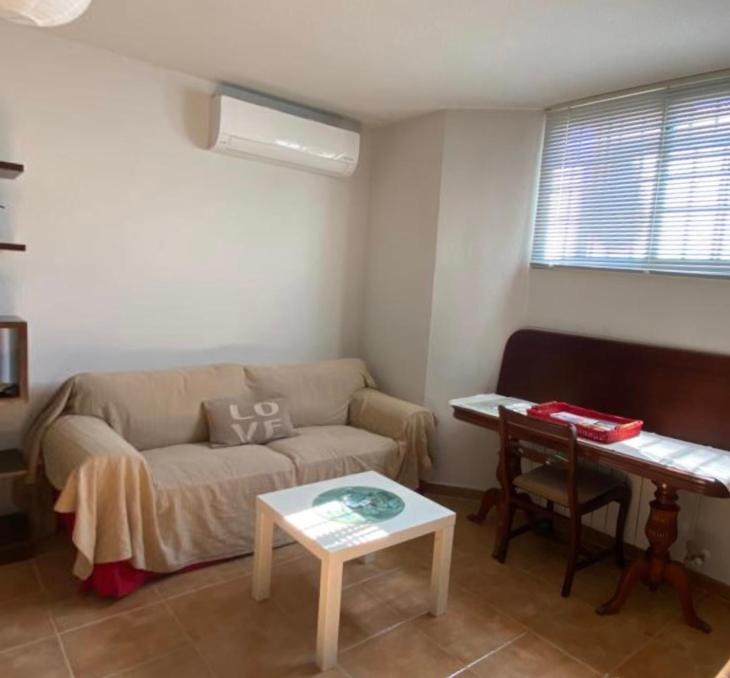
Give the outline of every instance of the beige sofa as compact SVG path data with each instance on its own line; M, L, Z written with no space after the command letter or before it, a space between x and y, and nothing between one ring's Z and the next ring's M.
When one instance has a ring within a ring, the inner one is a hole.
M429 411L378 392L362 360L347 359L300 365L268 366L217 365L162 371L83 374L66 381L32 427L25 448L32 474L42 467L49 481L60 493L55 510L75 514L73 540L79 552L73 572L80 578L88 578L96 564L126 561L137 569L161 573L173 572L190 565L248 553L252 550L255 497L260 493L370 469L383 473L411 487L417 486L420 473L430 467L429 448L434 420ZM210 448L202 401L247 393L286 397L298 435L263 445Z

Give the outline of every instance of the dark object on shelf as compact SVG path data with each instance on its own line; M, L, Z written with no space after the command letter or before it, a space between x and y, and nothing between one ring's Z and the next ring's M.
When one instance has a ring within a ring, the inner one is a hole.
M0 382L0 398L14 398L19 396L19 384L15 383L7 382Z
M0 564L30 558L34 553L34 544L32 526L32 515L24 513L15 513L10 515L0 516ZM0 451L0 480L4 481L23 477L27 472L25 461L19 449ZM35 504L33 499L31 512L35 510Z
M20 175L24 170L24 165L4 161L0 161L0 179L13 179ZM0 242L0 250L19 251L26 251L26 245L18 243L8 243ZM0 205L0 208L4 208L4 205Z
M28 384L28 343L27 322L16 316L0 316L0 402L5 402L19 400L27 401L29 393Z
M20 175L24 170L24 166L20 164L13 163L4 161L0 161L0 178L7 179L13 179Z

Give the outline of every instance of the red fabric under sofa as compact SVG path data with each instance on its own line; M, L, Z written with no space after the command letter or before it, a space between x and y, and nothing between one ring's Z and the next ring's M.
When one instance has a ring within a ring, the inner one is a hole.
M193 564L173 573L157 573L135 568L127 560L110 563L96 563L93 568L91 576L80 583L80 589L84 591L91 590L103 597L112 598L122 598L132 593L149 581L179 573L202 568L224 561L216 561ZM56 513L58 524L71 536L75 522L75 513Z

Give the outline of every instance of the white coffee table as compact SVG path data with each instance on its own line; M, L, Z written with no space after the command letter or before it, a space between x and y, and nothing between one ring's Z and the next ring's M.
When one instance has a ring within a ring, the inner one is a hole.
M317 663L322 671L332 668L337 663L337 653L343 565L346 561L367 556L387 547L431 533L435 533L430 590L430 613L435 616L443 614L446 609L455 514L442 506L375 472L370 471L258 495L256 507L256 530L252 596L258 602L270 596L273 530L275 523L318 558L321 562L317 640ZM387 490L399 496L406 505L401 513L385 521L355 525L327 519L313 505L314 498L327 490L348 486L366 486Z

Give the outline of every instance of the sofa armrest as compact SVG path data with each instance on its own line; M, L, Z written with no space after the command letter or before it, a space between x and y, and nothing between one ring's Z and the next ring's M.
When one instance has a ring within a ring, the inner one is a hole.
M154 502L155 494L153 482L144 456L101 419L89 416L67 415L60 417L49 426L41 439L47 478L61 492L54 507L58 513L74 513L73 542L77 550L73 573L80 579L86 579L91 575L95 563L113 562L130 560L143 553L146 543L159 543Z
M129 443L117 433L103 420L95 417L78 415L64 415L57 419L47 430L42 441L44 463L48 479L56 489L61 490L72 472L93 458L106 457L141 457L140 453Z
M350 404L349 417L351 425L396 440L401 451L401 467L398 472L399 480L410 486L417 486L421 474L431 469L431 447L433 442L435 426L434 416L427 408L390 396L371 388L364 388L355 393Z

